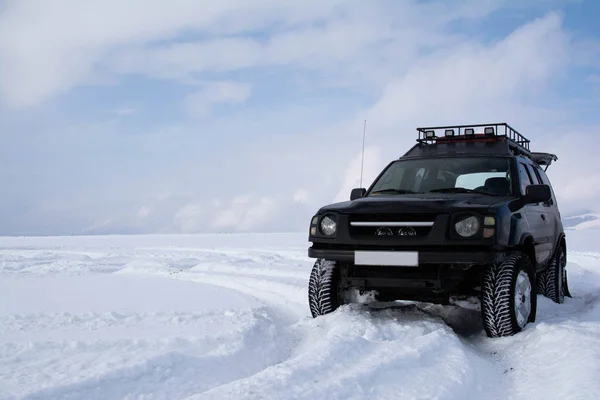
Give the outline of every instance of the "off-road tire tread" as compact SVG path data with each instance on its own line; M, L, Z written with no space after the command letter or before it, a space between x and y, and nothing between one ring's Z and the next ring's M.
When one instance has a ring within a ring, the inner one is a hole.
M336 270L337 266L333 261L318 259L315 263L312 269L309 281L308 299L311 313L314 318L318 316L327 314L333 312L338 306L337 293Z
M550 264L546 270L539 274L539 278L537 280L537 288L538 292L556 303L560 304L564 302L564 282L562 288L562 293L558 293L557 286L557 267L559 260L559 255L558 251L553 258Z
M541 272L538 274L537 285L537 289L538 293L546 297L549 297L549 295L551 288L550 286L554 287L554 284L549 282L549 275L551 266L550 268ZM556 272L551 273L554 275L555 273Z
M513 278L516 274L515 271L521 263L528 263L529 261L526 255L521 253L515 253L509 255L501 264L489 266L486 270L483 280L481 304L482 313L485 330L489 337L499 337L515 335L520 329L514 320L512 313L514 312L511 300L513 283Z

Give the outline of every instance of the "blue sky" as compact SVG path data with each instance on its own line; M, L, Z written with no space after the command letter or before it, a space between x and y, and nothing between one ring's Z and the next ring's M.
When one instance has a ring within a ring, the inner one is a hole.
M415 142L415 126L506 120L532 139L535 150L557 152L560 159L549 171L565 214L588 210L600 212L600 163L593 148L576 144L598 141L600 118L600 32L595 20L600 14L600 4L595 1L534 0L524 5L519 1L375 1L343 0L275 2L271 0L175 1L20 1L0 1L0 132L0 235L303 230L312 213L322 204L346 198L360 177L360 151L363 120L368 119L365 177L367 184L389 160L400 155Z

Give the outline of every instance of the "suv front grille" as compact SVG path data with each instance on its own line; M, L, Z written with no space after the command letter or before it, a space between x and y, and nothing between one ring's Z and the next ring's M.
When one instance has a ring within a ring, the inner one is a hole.
M369 237L383 237L381 238L399 236L408 238L428 235L431 230L431 227L383 227L385 226L377 227L361 227L351 226L350 232L352 236Z
M437 214L423 213L408 213L404 214L400 213L386 214L378 214L356 214L350 215L349 222L434 222L437 217Z
M382 239L394 237L395 238L402 237L407 239L427 236L431 230L437 215L433 214L375 214L371 215L365 214L352 215L349 219L349 232L351 236L358 238L369 238L378 237Z

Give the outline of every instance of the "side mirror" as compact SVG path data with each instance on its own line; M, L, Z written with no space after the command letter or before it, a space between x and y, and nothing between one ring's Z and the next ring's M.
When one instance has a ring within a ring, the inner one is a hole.
M552 196L551 190L549 185L528 185L526 191L525 200L526 204L543 203L547 202L551 200Z
M355 200L363 197L366 193L366 189L362 188L356 188L351 191L350 201Z

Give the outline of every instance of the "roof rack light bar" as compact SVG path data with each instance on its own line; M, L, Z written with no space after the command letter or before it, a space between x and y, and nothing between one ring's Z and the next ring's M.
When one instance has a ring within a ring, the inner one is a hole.
M416 128L419 134L417 142L425 144L430 144L441 141L460 140L473 140L478 137L486 138L495 137L505 137L523 152L530 153L530 140L525 137L506 123L491 123L489 124L461 125L451 126L428 127ZM437 135L436 131L444 131L444 135Z

